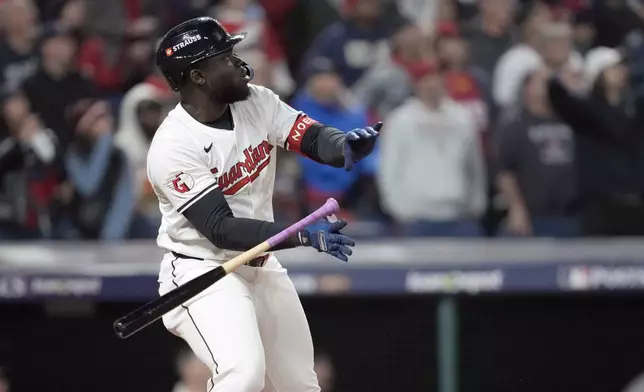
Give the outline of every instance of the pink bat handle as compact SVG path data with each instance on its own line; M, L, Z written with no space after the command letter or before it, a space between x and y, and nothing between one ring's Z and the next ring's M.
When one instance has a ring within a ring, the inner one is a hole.
M325 204L312 213L281 232L269 238L266 242L272 247L298 232L308 225L322 218L333 214L339 211L340 207L337 201L332 198L328 198Z

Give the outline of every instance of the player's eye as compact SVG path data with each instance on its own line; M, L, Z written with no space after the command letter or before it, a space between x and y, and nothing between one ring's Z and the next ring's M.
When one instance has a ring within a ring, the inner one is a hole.
M229 65L233 66L235 64L233 54L232 56L232 52L227 52L221 55L221 60L225 62Z

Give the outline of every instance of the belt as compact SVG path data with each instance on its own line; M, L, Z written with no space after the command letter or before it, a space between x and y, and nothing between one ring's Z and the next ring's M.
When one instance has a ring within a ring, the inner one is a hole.
M251 267L263 267L266 263L269 257L268 253L267 255L261 256L253 259L245 264ZM188 259L201 260L205 260L202 258L194 257L181 254L177 252L172 251L171 253L176 257L179 258Z

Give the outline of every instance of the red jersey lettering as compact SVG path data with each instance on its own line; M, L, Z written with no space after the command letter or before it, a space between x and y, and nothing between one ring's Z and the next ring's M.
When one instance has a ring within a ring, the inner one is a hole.
M221 173L217 178L218 186L225 195L232 195L238 192L244 186L254 181L262 171L270 162L270 153L273 147L266 140L256 147L249 146L244 151L245 160L236 163L229 169ZM210 172L216 176L219 172L217 168L212 168Z

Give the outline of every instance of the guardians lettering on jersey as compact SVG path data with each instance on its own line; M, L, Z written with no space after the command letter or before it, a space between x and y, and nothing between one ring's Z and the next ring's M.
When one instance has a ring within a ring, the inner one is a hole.
M317 123L317 121L305 115L300 115L296 120L290 131L285 143L285 149L289 151L300 153L301 149L302 138L306 132L313 124Z
M268 141L264 141L256 147L248 146L244 151L244 155L246 159L235 164L229 169L218 176L218 186L225 195L233 195L239 191L245 185L254 181L265 167L270 163L270 153L274 147ZM211 173L216 175L219 172L217 168L212 168Z

